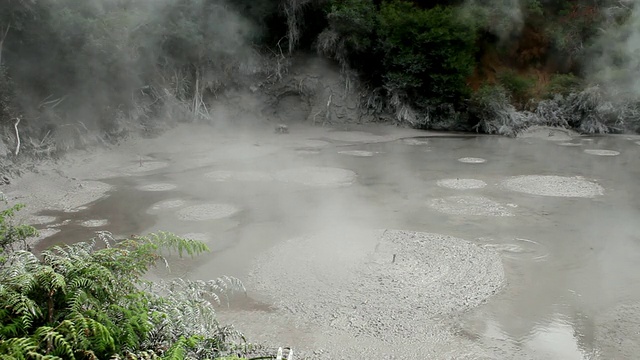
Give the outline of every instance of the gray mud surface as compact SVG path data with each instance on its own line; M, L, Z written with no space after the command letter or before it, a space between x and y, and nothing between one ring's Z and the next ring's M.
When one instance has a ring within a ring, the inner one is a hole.
M505 217L514 216L513 212L509 208L509 207L491 199L480 196L452 196L448 197L434 199L429 202L429 206L438 211L449 215L474 216L482 216Z
M348 186L354 183L356 179L356 173L350 170L346 169L326 167L301 167L288 169L277 172L274 176L279 181L294 183L314 187L337 187Z
M597 318L596 343L604 359L632 359L637 358L640 353L640 303L627 303L615 307L605 312Z
M461 162L463 163L476 164L481 164L486 162L486 159L471 157L464 157L457 160Z
M487 186L486 182L476 179L463 179L458 178L454 179L442 179L437 181L437 185L441 187L453 189L458 190L464 190L479 189L483 188Z
M257 291L276 306L278 313L301 325L309 324L343 332L354 337L364 336L395 344L407 341L418 342L422 339L439 336L433 325L435 318L464 312L481 304L503 287L505 278L500 256L492 249L484 249L467 241L444 235L394 230L367 231L361 230L350 230L337 233L327 233L295 238L282 243L260 256L247 281L247 286Z
M28 204L19 215L42 231L36 248L90 239L100 229L124 236L164 230L205 241L212 251L194 259L170 259L172 275L207 281L227 274L244 280L248 293L217 310L221 324L233 323L252 342L275 346L293 346L297 359L437 359L600 360L636 358L638 339L640 288L640 235L639 146L622 136L575 137L571 141L584 147L559 146L545 138L460 137L384 126L311 126L288 122L289 134L274 134L272 125L253 122L247 129L188 125L178 127L157 138L132 140L115 147L80 152L26 173L1 189L10 201ZM616 150L620 155L608 157L586 155L583 148ZM178 187L164 191L141 191L155 184L174 184ZM353 156L341 151L372 152L374 157ZM99 227L83 227L83 221L104 220ZM483 162L476 165L457 161L472 156ZM403 229L382 233L367 229ZM314 113L326 106L326 98ZM408 138L429 143L419 145Z
M513 177L503 181L502 185L507 189L513 191L536 195L558 197L579 197L590 198L604 194L604 188L598 184L580 177L568 177L545 175L526 175Z

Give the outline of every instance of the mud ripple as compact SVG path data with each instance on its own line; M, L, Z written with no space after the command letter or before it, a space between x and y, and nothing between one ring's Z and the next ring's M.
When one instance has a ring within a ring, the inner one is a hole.
M562 142L557 144L561 146L572 147L579 147L583 145L579 143L566 142Z
M106 219L95 219L91 220L87 220L80 223L80 226L93 228L94 227L102 227L108 225L109 221Z
M275 174L275 179L285 182L297 183L308 186L317 187L334 187L347 186L353 184L356 178L356 173L350 170L338 168L324 167L302 167L300 168L293 168L280 171Z
M586 149L583 151L587 154L601 156L615 156L620 155L620 152L612 150L594 149Z
M572 197L591 198L599 195L603 195L604 191L603 187L595 182L589 181L581 177L568 177L548 175L526 175L512 177L502 182L502 185L508 190L535 195L555 197Z
M494 239L484 239L480 239L480 240L488 243L483 245L483 247L492 249L500 253L505 258L513 260L545 261L549 255L548 249L540 243L532 240L522 238L518 238L505 242L496 243Z
M169 199L171 200L166 200L156 203L150 207L147 213L152 213L159 212L165 210L175 209L186 205L186 201L179 199Z
M249 287L256 289L285 313L293 314L294 319L304 319L335 330L345 331L354 336L369 335L388 342L411 338L415 339L431 333L434 329L429 324L435 317L463 312L479 305L502 287L504 280L504 272L499 254L492 250L482 248L464 240L444 235L396 230L374 231L340 229L340 231L292 239L276 246L258 258L249 278Z
M486 161L485 159L481 158L468 157L465 157L458 159L459 162L472 164L476 164L485 163Z
M365 132L357 131L337 131L328 133L327 137L333 140L347 142L377 142L385 140L385 137Z
M60 232L61 232L61 230L56 228L45 228L47 229L38 230L38 236L34 238L34 241L39 241L55 235Z
M465 216L469 215L478 216L493 216L497 217L514 216L514 215L506 206L488 198L479 196L451 196L449 197L434 199L429 203L429 206L437 211L451 215L460 215Z
M476 179L442 179L437 181L437 185L441 187L459 190L478 189L483 188L487 186L486 182Z
M120 171L127 173L139 173L153 171L168 167L169 164L167 162L157 161L144 161L141 163L137 163L121 168Z
M408 138L402 140L405 144L413 146L422 146L429 145L429 144L428 140L425 140L413 138Z
M209 242L210 240L210 235L203 233L186 233L181 236L182 238L199 241L205 243Z
M214 203L212 204L206 204L196 205L184 208L178 211L177 215L179 219L187 221L201 221L223 219L232 216L241 210L232 204Z
M220 182L231 181L249 182L256 181L258 182L263 181L270 181L274 179L270 174L262 172L256 171L232 171L220 170L207 173L204 176L209 179Z
M53 216L32 216L23 221L25 222L23 223L27 223L31 225L39 225L48 224L54 222L57 218Z
M351 150L349 151L339 151L338 153L340 154L352 156L361 157L371 157L375 154L374 153L369 151L355 150Z
M178 187L174 184L164 183L159 183L155 184L150 184L139 186L137 188L138 190L143 191L156 192L169 191L174 189Z

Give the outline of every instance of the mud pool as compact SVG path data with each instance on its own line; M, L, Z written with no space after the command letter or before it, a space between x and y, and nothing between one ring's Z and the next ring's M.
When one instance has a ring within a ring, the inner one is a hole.
M63 242L86 240L99 230L108 230L119 236L162 230L206 241L213 253L195 259L173 260L172 275L204 280L230 274L246 282L248 294L220 311L221 322L231 322L253 341L293 347L308 358L480 359L626 359L640 352L640 222L640 149L633 141L618 137L577 138L563 143L534 138L518 139L475 136L394 138L382 133L338 131L300 139L293 128L290 134L256 141L254 137L237 137L231 149L222 141L203 144L199 152L170 153L155 150L145 154L144 161L123 164L120 175L93 179L113 187L107 196L80 209L42 212L38 227L52 234L37 245L40 249ZM403 248L401 236L388 241L359 240L363 233L385 229L415 232L422 242ZM444 261L422 252L430 246L442 250ZM422 300L430 306L414 321ZM431 276L431 287L423 287L422 276ZM392 308L394 312L384 317L372 317ZM429 257L430 273L420 263Z

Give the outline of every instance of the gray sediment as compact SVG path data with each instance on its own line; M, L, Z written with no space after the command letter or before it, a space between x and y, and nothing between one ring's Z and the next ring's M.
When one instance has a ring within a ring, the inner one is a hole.
M464 240L444 235L406 231L390 230L378 231L342 230L335 232L295 238L278 245L257 259L246 286L256 290L264 297L275 304L280 311L288 316L355 336L370 336L386 342L393 342L433 335L433 318L463 312L480 305L503 286L505 276L500 257L496 251L485 249Z

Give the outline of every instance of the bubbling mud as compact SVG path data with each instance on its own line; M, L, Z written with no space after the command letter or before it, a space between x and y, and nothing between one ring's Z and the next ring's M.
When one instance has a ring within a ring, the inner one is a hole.
M53 216L31 216L24 220L24 222L29 224L32 225L39 225L48 224L54 222L57 218Z
M416 146L422 146L429 145L429 142L426 140L417 139L413 138L407 138L409 139L405 139L401 140L407 145Z
M511 239L501 242L491 238L482 238L477 240L487 244L482 244L481 246L494 250L501 254L503 258L520 261L522 260L535 261L545 261L549 256L549 252L547 248L539 242L522 238Z
M488 198L480 196L451 196L449 197L434 199L428 205L435 210L449 215L474 216L491 216L498 217L515 216L506 206Z
M169 166L168 162L156 161L144 161L141 163L137 163L121 168L120 171L126 173L140 173L153 171L161 169Z
M485 159L479 158L469 157L466 157L458 159L459 162L473 164L478 164L485 163L486 161Z
M375 154L373 152L367 151L355 150L351 150L353 151L339 151L338 153L340 154L358 157L371 157Z
M35 241L39 241L44 239L55 235L60 232L61 232L61 230L57 228L53 228L49 227L51 228L41 229L43 230L38 230L38 236L34 238Z
M100 227L108 225L109 221L106 219L95 219L91 220L87 220L80 223L80 226L93 228L94 227Z
M437 181L437 185L441 187L459 190L480 189L486 187L487 185L485 181L474 179L442 179Z
M162 183L158 183L156 184L152 184L144 185L137 187L138 190L143 191L158 192L169 191L174 189L178 187L174 184Z
M335 187L348 186L354 183L356 179L356 173L350 170L338 168L324 167L302 167L283 170L276 173L275 178L280 181L300 184L302 185L314 187Z
M260 182L261 181L272 181L273 177L267 173L255 171L232 171L218 170L220 171L215 171L205 174L205 177L214 181L222 182L229 181L251 182L254 181Z
M587 154L601 156L615 156L620 155L620 152L612 150L594 149L586 149L583 151Z
M259 257L249 279L248 288L257 289L261 295L274 302L283 315L292 314L292 321L309 321L327 329L344 331L354 336L368 335L389 342L417 339L423 335L432 333L434 317L459 313L478 306L503 286L505 276L500 257L495 251L482 248L464 240L444 235L397 230L371 231L342 229L342 231L295 238L278 245Z
M205 243L209 242L211 237L207 234L203 233L187 233L180 236L182 237L182 238L199 241Z
M174 209L179 208L185 206L187 202L183 200L179 199L169 199L171 200L166 200L156 203L150 207L147 211L147 213L153 214L161 211Z
M205 204L190 206L182 209L177 212L177 215L180 220L187 221L201 221L223 219L234 215L241 210L232 204L215 203L213 204Z
M557 144L561 146L572 147L579 147L583 145L579 143L566 142L562 142Z
M546 175L527 175L512 177L502 182L502 186L508 190L535 195L555 197L571 197L590 198L604 194L604 188L600 185L594 182L589 181L581 177L569 177Z
M328 133L327 138L338 141L347 142L379 142L385 140L384 136L375 135L370 133L358 131L339 131Z

